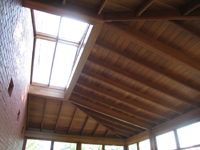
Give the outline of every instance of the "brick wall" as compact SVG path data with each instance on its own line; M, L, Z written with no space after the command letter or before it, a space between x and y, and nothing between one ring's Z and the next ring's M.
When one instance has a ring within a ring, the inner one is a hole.
M20 0L0 0L0 150L21 150L22 148L24 136L26 117L26 111L27 93L29 85L31 64L31 59L33 44L33 35L31 19L30 10L26 8L21 7L21 3ZM13 91L11 88L12 93L9 97L8 89L11 78L12 78L14 86ZM20 109L20 114L19 118L17 117ZM24 130L22 131L23 126Z

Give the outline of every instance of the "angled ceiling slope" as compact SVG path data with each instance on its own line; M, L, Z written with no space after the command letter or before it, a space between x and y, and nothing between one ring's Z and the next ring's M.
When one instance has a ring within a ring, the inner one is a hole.
M29 101L28 128L36 128L39 130L48 130L60 133L80 135L121 138L126 138L132 136L175 118L198 108L200 103L200 14L200 5L199 1L187 0L182 1L166 0L146 0L142 1L134 0L130 1L126 0L121 1L113 0L99 0L95 1L91 0L47 1L43 0L44 5L50 5L55 4L60 8L70 8L69 6L86 9L94 16L98 19L105 22L101 31L96 40L80 74L77 78L78 79L71 91L68 101L50 99L35 95L29 95ZM43 9L35 6L29 5L27 1L24 5L36 9ZM33 1L35 5L39 2Z

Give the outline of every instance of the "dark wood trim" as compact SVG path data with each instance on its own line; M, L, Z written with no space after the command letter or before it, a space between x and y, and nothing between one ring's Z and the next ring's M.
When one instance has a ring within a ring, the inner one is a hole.
M106 108L93 103L87 101L80 98L76 96L73 95L71 96L69 101L74 104L80 106L81 106L94 111L108 116L121 121L138 127L144 129L150 129L152 126L143 122L136 120L138 119L131 118L127 116L117 112L115 112L111 110Z
M108 0L101 0L101 3L98 9L97 14L98 15L100 15Z
M83 126L80 134L81 136L87 123L89 118L89 116L87 116Z
M136 16L141 16L142 13L156 0L144 0L140 6L136 9Z
M42 118L41 126L40 127L40 131L42 131L43 127L44 116L45 114L46 106L47 100L45 99L43 111Z
M55 133L57 128L60 115L63 105L63 101L61 101L61 105L59 111L58 117L57 118L55 127L54 132L55 130Z
M25 150L26 149L27 139L28 138L24 138L22 149L23 150Z
M54 133L41 132L31 131L26 131L25 136L25 138L32 139L39 139L52 140L56 141L71 142L78 142L92 144L96 144L115 145L123 145L125 144L125 140L123 139L114 138L96 137L83 136L77 135L60 134Z
M180 149L180 145L178 137L177 130L175 128L174 132L176 144L178 150Z
M27 110L26 123L26 131L28 128L29 120L30 106L29 107L30 103L30 95L28 95L27 104Z
M92 135L93 137L95 135L96 131L97 131L100 124L98 123Z
M51 141L51 146L50 150L53 150L54 146L54 141Z
M184 26L179 23L176 22L178 21L170 21L170 23L183 30L184 31L197 38L200 39L200 35L195 32L191 31L191 29L187 28L189 27Z
M161 68L151 64L144 61L142 61L136 57L132 56L131 56L127 53L119 52L121 51L117 48L105 43L98 41L97 40L96 45L102 48L104 48L109 51L120 56L125 58L140 65L157 73L161 74L161 75L181 84L187 87L197 91L199 92L200 90L200 88L188 82L183 79L182 79L179 77L172 75L169 71L162 69Z
M182 16L180 12L177 10L170 10L172 11L166 10L168 11L149 11L143 12L143 14L141 16L137 17L134 11L124 12L108 12L104 13L104 21L107 22L129 21L146 20L189 20L200 19L200 15L199 17L198 12L192 13L191 14L186 16Z
M77 109L76 107L71 121L70 124L68 131L68 135L70 131L73 123L73 121L75 117L77 110Z
M194 0L192 1L183 8L181 10L183 16L190 14L190 13L199 7L200 7L200 1L198 0Z

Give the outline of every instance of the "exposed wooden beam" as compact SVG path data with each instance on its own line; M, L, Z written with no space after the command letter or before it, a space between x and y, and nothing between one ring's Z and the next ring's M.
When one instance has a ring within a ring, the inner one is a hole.
M156 0L144 0L140 6L136 9L136 16L141 16L142 13Z
M154 120L153 118L149 118L147 119L146 115L143 115L134 110L130 108L126 108L126 109L122 106L108 101L102 98L100 98L96 96L92 95L87 92L78 92L74 91L74 93L78 93L77 94L94 101L96 101L100 103L104 104L110 107L114 107L114 108L126 113L131 114L129 115L133 115L137 118L148 122L154 124L159 124L159 122ZM96 92L100 91L100 93L101 93L108 96L110 95L107 95L108 93L104 93L105 90L100 88L96 86L90 85L92 84L88 84L85 82L79 82L76 84L83 86L92 90L95 90ZM123 99L116 99L118 96L117 94L116 97L113 98L117 100L123 102ZM109 93L112 94L112 95L115 93ZM166 117L161 117L164 118ZM101 91L102 89L103 91Z
M157 73L162 75L162 76L166 77L187 87L197 91L199 92L200 91L200 87L194 85L186 81L186 80L172 74L167 70L161 69L161 68L157 66L146 62L136 57L132 56L127 53L119 52L121 51L117 48L105 43L98 41L97 40L96 45L102 47L100 48L104 48L113 53L125 58L142 66L148 69L152 70ZM171 21L171 23L177 24L175 22ZM199 37L200 39L200 36Z
M91 115L88 114L88 115L99 123L106 128L112 132L118 137L122 139L123 138L114 131L108 127L107 127L102 124L103 123L98 120L96 120L96 118ZM83 110L82 107L76 104L74 104L77 108L84 112L84 108ZM85 113L87 114L86 111Z
M56 123L55 128L55 133L57 128L60 115L63 105L63 101L61 101L61 105L59 111L59 112Z
M97 16L96 14L96 10L92 9L89 8L78 4L76 4L72 2L68 2L66 6L56 6L52 3L50 1L47 5L47 3L38 2L34 1L24 0L22 3L23 6L26 7L33 9L34 9L46 12L57 15L62 16L63 16L86 22L93 24L98 23L102 23L103 21L103 19L101 15Z
M90 72L89 74L94 78L98 78L97 79L102 81L103 82L107 82L109 84L121 89L146 100L154 103L168 109L172 110L174 112L181 114L181 111L177 109L177 108L170 105L166 103L164 103L157 99L152 97L133 89L111 80L101 76L95 74ZM110 66L108 65L110 64L104 63L104 62L100 64L100 61L97 62L93 60L90 62L92 62L101 66L109 69L117 73L129 78L138 82L137 77L138 79L137 75L135 80L134 76L135 77L134 75L117 68L118 67ZM136 106L142 109L150 110L150 108L148 109L144 108L136 103ZM162 114L154 111L157 111L155 110L151 110L152 114L154 112L155 114L160 115ZM124 102L129 102L129 101L125 99ZM161 115L166 117L168 117L163 114ZM142 82L144 82L143 80ZM134 103L133 105L135 105ZM84 71L85 73L85 70Z
M125 138L132 136L130 134L123 132L117 129L113 128L110 126L105 125L106 127L111 129L116 133L121 136L127 137Z
M143 122L139 121L138 120L127 116L120 113L116 112L104 107L98 105L87 101L80 98L76 96L73 95L71 96L69 101L74 104L81 106L94 111L108 116L121 121L138 127L144 129L150 129L152 126Z
M140 132L145 131L143 130L142 129L135 126L130 125L125 123L109 117L93 111L80 106L79 105L84 112L93 116L95 116L95 118L100 118L100 119L110 123L122 126L123 128L127 128L127 129L136 131L137 133L137 131Z
M26 123L26 129L28 129L29 122L29 118L30 108L30 95L28 95L27 106L27 110Z
M44 115L45 115L46 105L47 100L45 99L43 111L42 118L41 126L40 127L40 131L42 131L43 127Z
M177 21L170 21L170 23L174 25L179 28L180 28L191 35L199 39L200 39L200 35L195 32L192 31L192 30L185 26L180 24L181 23L177 23Z
M108 0L101 0L101 3L98 9L97 14L98 15L100 15Z
M172 11L166 10L168 11L149 11L143 12L143 14L141 16L137 17L134 11L126 12L108 12L104 13L104 21L107 22L125 21L129 21L146 20L189 20L200 19L200 15L198 15L198 12L192 13L191 14L186 16L182 16L180 12L177 10L170 10Z
M195 73L200 74L200 71L199 62L196 61L185 54L179 51L172 47L168 46L168 45L157 40L139 31L121 23L105 23L104 26L104 28L109 29L120 34L126 38L128 38L138 44L170 60L194 72ZM200 15L199 16L200 18Z
M199 7L200 7L200 1L198 0L194 0L192 1L183 8L182 7L181 11L184 16L187 15Z
M136 135L130 137L126 139L126 144L129 145L136 143L137 143L144 140L149 138L149 131L146 131L142 132Z
M110 130L107 130L104 136L105 137L108 135L109 131Z
M71 142L78 142L85 143L96 144L115 145L123 145L125 144L125 140L123 139L112 138L98 137L91 137L87 136L73 135L64 134L50 133L42 132L30 131L26 131L25 136L25 138L32 139L39 139L52 140L56 141Z
M92 135L93 137L95 135L96 131L97 131L100 124L98 123Z
M74 119L77 111L77 109L76 107L71 121L70 124L68 131L68 134L70 132L73 122Z
M87 116L82 129L81 132L82 133L80 134L81 136L87 123L89 118L89 116Z
M75 68L76 69L71 71L73 72L71 80L68 82L70 82L68 88L67 88L64 100L68 100L74 88L77 81L84 66L91 51L101 30L103 26L103 23L99 24L95 24L93 27L88 39L89 40L85 40L82 45L84 45L80 49L84 51L82 52L80 57L79 58L79 62L78 60L77 67Z

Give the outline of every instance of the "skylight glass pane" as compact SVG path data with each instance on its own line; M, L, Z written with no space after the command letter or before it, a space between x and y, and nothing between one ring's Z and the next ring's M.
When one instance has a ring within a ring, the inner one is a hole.
M76 46L69 45L60 43L59 42L57 46L56 53L53 68L51 80L50 85L54 86L65 87L66 87L68 79L70 75L71 71L75 56L77 48Z
M33 73L32 82L38 82L36 83L46 84L46 86L49 82L49 79L51 67L52 65L53 55L55 47L55 42L39 39L37 39L36 42L35 48L35 52L33 68Z
M180 146L181 148L186 147L192 146L200 144L200 122L196 122L198 123L195 123L185 127L183 127L177 130Z
M66 18L63 17L61 23L59 35L59 38L68 39L66 40L73 41L79 43L83 36L85 32L87 27L88 27L88 24L83 22L77 21L72 19Z
M60 16L53 15L48 13L43 12L34 10L35 22L36 28L36 32L40 32L45 34L54 35L52 36L57 36L58 32L59 25L60 21Z
M174 133L173 131L157 136L156 138L158 150L169 150L176 149L176 145Z

